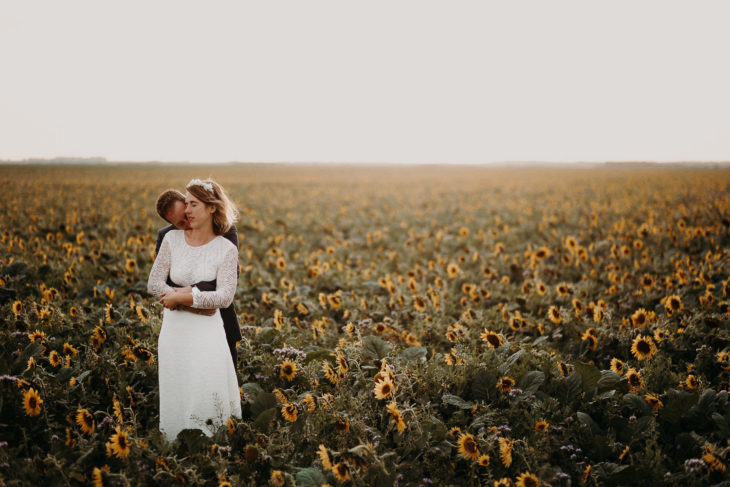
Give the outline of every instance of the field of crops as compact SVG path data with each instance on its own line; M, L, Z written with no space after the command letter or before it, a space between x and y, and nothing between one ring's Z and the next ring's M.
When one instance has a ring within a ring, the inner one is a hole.
M726 466L730 460L730 298L730 168L554 168L214 166L5 166L0 166L3 197L0 206L0 485L319 485L418 486L441 485L730 485ZM189 429L168 445L158 431L157 346L162 307L145 292L158 229L165 224L153 210L157 194L170 187L181 189L193 177L212 177L222 184L239 206L240 276L235 301L244 337L238 348L243 419L230 419L212 439Z

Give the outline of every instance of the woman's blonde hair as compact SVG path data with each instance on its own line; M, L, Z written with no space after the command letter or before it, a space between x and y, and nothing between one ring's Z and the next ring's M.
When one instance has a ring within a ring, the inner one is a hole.
M215 207L215 211L212 216L213 232L217 235L222 235L226 233L237 220L238 215L238 211L235 205L228 197L221 185L211 179L203 180L197 179L193 179L186 186L187 191L205 205Z

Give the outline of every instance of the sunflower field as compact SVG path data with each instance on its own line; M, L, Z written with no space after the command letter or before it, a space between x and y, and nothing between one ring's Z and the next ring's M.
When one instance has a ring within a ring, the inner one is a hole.
M0 257L0 485L182 486L293 485L443 486L730 485L730 304L730 168L600 166L592 168L407 167L220 165L137 165L110 166L1 166ZM157 194L171 187L181 190L193 178L211 177L223 185L239 207L239 282L234 302L243 333L237 369L244 418L229 418L212 438L188 429L168 444L158 431L157 344L163 307L145 291L158 229L167 224L154 213Z

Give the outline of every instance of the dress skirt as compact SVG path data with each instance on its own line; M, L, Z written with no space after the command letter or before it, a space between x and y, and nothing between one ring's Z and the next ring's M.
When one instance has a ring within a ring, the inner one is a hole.
M241 404L237 378L231 358L219 310L213 316L205 316L183 311L164 309L162 325L158 341L158 357L160 412L160 429L169 441L173 441L182 429L200 429L205 435L211 436L230 416L241 418Z

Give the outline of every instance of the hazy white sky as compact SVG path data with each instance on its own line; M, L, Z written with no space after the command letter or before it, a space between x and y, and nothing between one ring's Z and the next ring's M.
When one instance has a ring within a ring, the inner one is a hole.
M607 1L377 1L207 1L0 0L0 159L66 156L102 156L112 160L424 162L663 160L730 160L730 1L615 0Z

